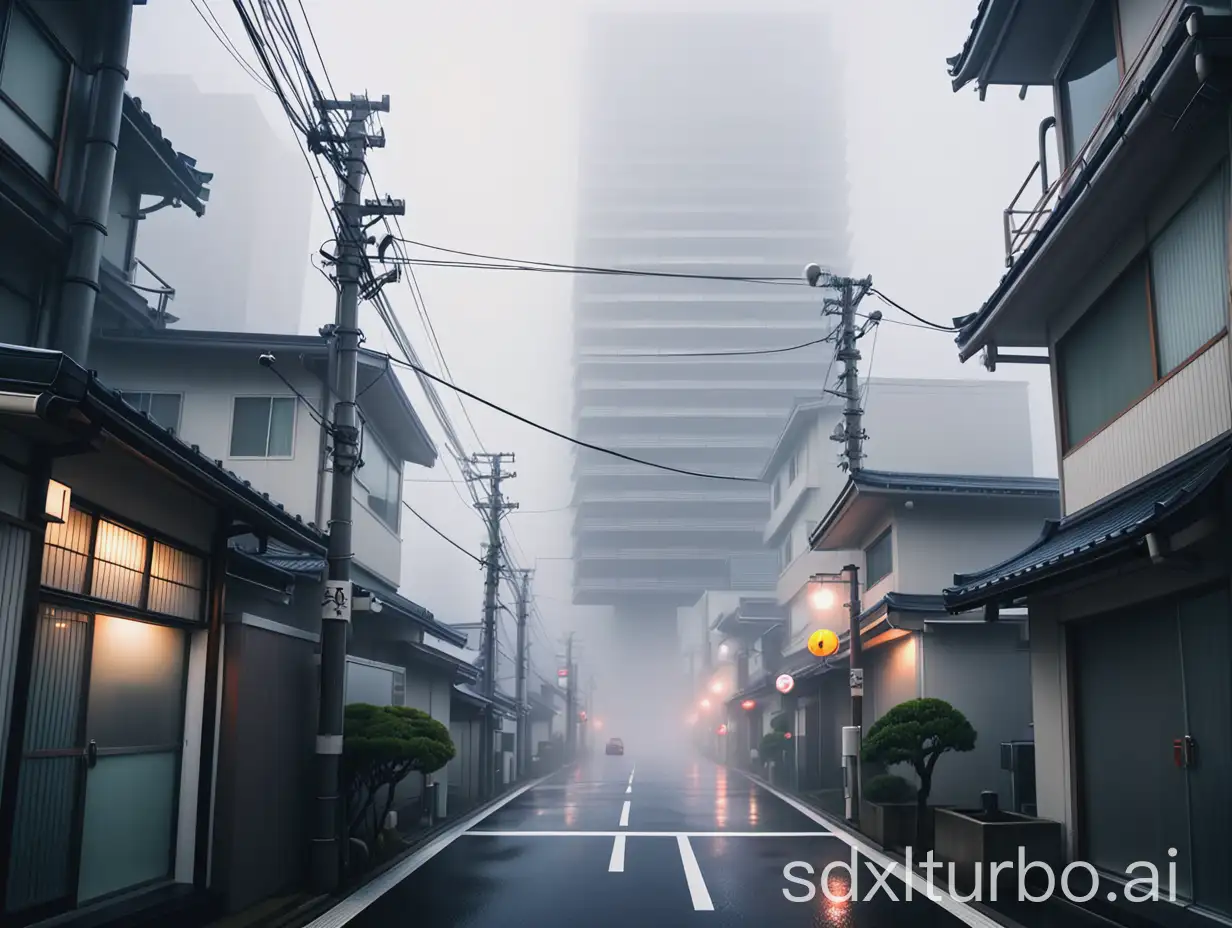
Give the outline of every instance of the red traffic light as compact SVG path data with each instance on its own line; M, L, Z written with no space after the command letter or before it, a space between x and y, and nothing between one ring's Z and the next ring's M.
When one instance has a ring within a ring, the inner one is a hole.
M717 730L717 734L721 736L727 734L727 725L722 723Z
M579 714L579 719L583 722L587 721L587 712L582 710Z
M747 699L741 702L741 708L747 711L756 707L756 703L753 699Z
M784 738L788 740L792 739L792 733L789 731L784 733Z
M568 670L565 668L559 668L557 674L558 672L558 678L564 678L568 676Z

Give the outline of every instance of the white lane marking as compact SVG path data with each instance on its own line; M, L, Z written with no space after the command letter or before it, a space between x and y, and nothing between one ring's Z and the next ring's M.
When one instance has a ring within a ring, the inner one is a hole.
M628 784L632 785L634 777L635 771L635 766L631 771L629 777Z
M632 790L632 784L631 784L626 787L626 794L631 794Z
M714 907L699 866L687 836L679 834L677 841L680 855L693 905L694 911L713 911Z
M608 872L624 872L624 865L626 836L622 833L618 833L614 837L612 850L609 865Z
M471 828L525 793L558 774L554 773L525 784L490 806L465 818L397 865L368 883L308 924L305 928L342 928L363 911L442 851Z
M913 890L925 895L950 914L971 928L999 928L999 923L963 902L958 900L935 884L931 894L928 889L928 883L917 872L908 873L903 865L890 858L843 829L835 828L831 834L879 866L882 873L888 868L903 883L910 879ZM743 771L736 771L819 825L828 826L829 822L817 812L779 789L752 777Z
M469 830L459 837L500 837L511 838L534 837L613 837L622 836L635 837L744 838L832 838L837 836L833 833L828 831L802 832L745 832L723 831L699 832L651 831L619 831L507 830Z
M631 800L625 800L622 809L619 824L622 827L627 827L628 823L631 806Z

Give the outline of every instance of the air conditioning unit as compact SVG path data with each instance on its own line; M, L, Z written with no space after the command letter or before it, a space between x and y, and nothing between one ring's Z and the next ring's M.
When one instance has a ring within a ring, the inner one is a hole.
M1010 773L1010 810L1020 814L1034 817L1037 813L1034 742L1029 741L1001 742L1000 748L1002 769Z

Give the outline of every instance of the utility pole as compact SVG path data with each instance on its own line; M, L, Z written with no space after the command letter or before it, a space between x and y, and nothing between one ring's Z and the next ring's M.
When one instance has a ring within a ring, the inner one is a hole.
M369 147L383 147L385 137L368 134L368 121L374 112L389 112L389 96L373 102L365 96L352 95L349 101L320 100L321 124L308 139L315 151L341 153L346 168L338 211L336 274L338 290L333 338L336 363L335 402L331 426L333 470L328 545L328 572L322 603L320 694L316 754L316 782L311 861L312 880L319 893L333 892L341 880L346 844L346 814L340 781L343 735L346 653L352 606L352 509L354 472L362 465L359 455L360 439L356 406L357 363L361 333L358 326L359 285L366 269L364 217L375 215L403 215L403 201L361 201L366 174L366 154ZM345 135L339 138L330 127L329 114L340 111L349 114Z
M516 684L516 697L519 708L519 717L516 732L516 763L517 775L519 779L524 776L529 766L527 748L530 742L530 713L527 689L527 679L529 659L528 655L527 628L530 588L531 570L523 568L520 572L520 581L517 605L517 634L516 651L517 661Z
M490 469L487 475L489 485L487 502L475 504L484 513L489 535L486 556L486 569L483 644L484 680L484 694L488 701L481 733L480 790L484 799L491 798L495 791L495 726L494 701L496 693L497 637L497 599L502 557L501 520L506 511L516 509L518 504L505 502L501 490L502 480L516 478L516 473L502 471L502 464L507 461L513 463L516 457L510 453L486 453L472 455L471 464L487 463Z
M862 736L863 678L862 645L860 634L860 619L861 609L858 565L850 564L843 569L848 573L850 586L849 593L849 682L851 693L851 724ZM861 772L860 754L856 753L855 769L851 784L851 807L850 820L858 825L860 816Z
M857 347L857 341L882 319L879 311L870 312L864 325L856 326L857 306L872 287L872 277L857 279L828 275L815 263L805 268L804 276L810 286L824 286L838 291L838 299L826 299L824 313L839 315L835 358L841 362L840 390L832 390L825 384L825 391L844 399L843 422L831 437L843 445L841 468L853 475L862 469L864 457L863 444L868 435L864 431L858 367L861 355ZM850 564L844 567L849 582L849 681L851 705L851 725L859 742L862 737L864 679L860 622L861 609L858 565ZM861 769L858 749L854 755L849 794L848 818L858 825L861 787Z
M575 755L577 730L576 680L576 669L573 658L574 633L570 632L567 637L566 644L566 667L567 671L566 686L566 715L567 719L566 740L566 755L569 760L573 760Z

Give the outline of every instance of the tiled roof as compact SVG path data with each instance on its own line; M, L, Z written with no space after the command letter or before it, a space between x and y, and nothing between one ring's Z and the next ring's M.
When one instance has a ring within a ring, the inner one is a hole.
M317 555L305 554L271 539L264 553L242 551L244 555L288 573L304 576L319 576L326 570L327 563L325 558Z
M897 492L1027 496L1047 497L1059 495L1059 480L1051 478L1011 476L928 474L889 472L861 469L851 476L851 480L858 488Z
M199 217L204 214L210 192L207 185L213 178L213 174L197 170L195 159L175 149L171 141L164 136L162 130L143 109L140 98L125 94L123 106L124 115L163 159L185 190L182 199Z
M1073 515L1046 523L1040 538L1023 552L984 571L955 575L954 586L944 591L945 604L952 612L994 600L1039 579L1136 546L1158 525L1198 499L1227 471L1232 457L1232 442L1225 438L1186 461L1180 462L1137 486L1133 486Z
M979 0L974 19L972 20L967 37L959 53L947 59L948 70L951 77L956 78L960 73L971 50L990 5L991 0Z

